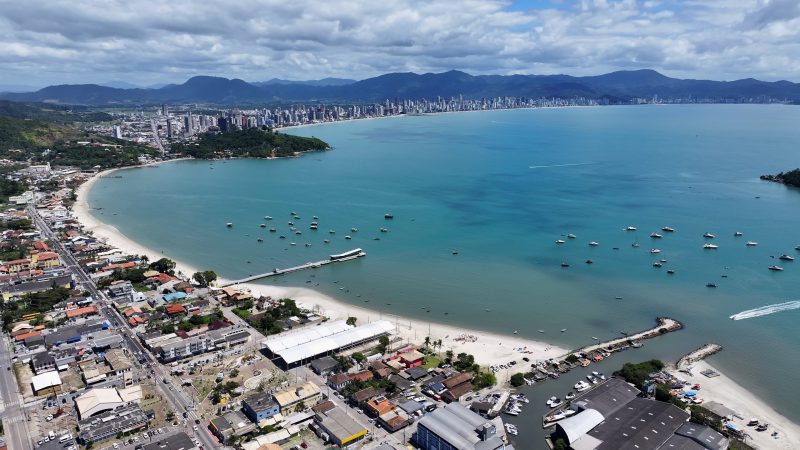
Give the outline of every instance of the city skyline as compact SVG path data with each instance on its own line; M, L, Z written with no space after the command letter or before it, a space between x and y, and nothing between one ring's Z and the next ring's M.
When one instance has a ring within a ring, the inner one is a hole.
M179 82L197 74L265 81L273 78L304 80L329 77L362 79L390 72L440 72L455 68L473 74L550 74L591 75L618 70L654 69L672 77L729 80L751 77L767 80L800 80L800 35L800 5L784 0L704 2L618 1L521 1L465 0L455 7L451 2L331 2L313 5L252 0L225 6L177 1L154 6L137 1L82 4L60 1L5 5L0 15L0 39L6 51L0 58L4 67L3 87L37 88L52 84L107 83L117 80L143 87Z

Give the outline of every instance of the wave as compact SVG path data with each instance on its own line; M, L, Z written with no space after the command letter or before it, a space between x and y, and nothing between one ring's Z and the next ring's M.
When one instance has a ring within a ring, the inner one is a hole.
M735 320L741 320L763 316L787 310L800 309L800 301L790 301L784 303L769 305L741 312L730 316L730 319Z
M545 165L541 165L529 166L529 169L537 169L546 168L561 167L576 166L591 165L596 163L570 163L568 164L563 164Z

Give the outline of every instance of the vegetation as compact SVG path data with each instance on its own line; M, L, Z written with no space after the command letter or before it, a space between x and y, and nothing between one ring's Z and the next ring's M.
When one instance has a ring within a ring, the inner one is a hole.
M363 363L367 360L366 356L362 353L360 352L356 352L351 355L352 359L359 363Z
M691 415L690 419L692 422L708 426L717 430L722 430L722 423L715 414L712 413L707 409L699 405L690 405L690 411Z
M203 133L195 142L179 143L172 144L171 151L201 159L211 159L223 157L253 157L257 158L294 156L294 153L328 149L329 145L320 139L295 136L276 132L270 129L251 128L244 130L238 130L226 133Z
M387 379L377 380L373 379L368 381L352 380L346 387L342 389L342 395L348 397L354 393L367 388L372 387L379 390L384 390L388 393L393 393L396 389L396 385Z
M385 353L390 343L389 338L386 336L381 336L379 339L379 345L375 348L377 349L379 353Z
M624 364L621 370L617 371L614 375L619 376L626 380L627 382L632 383L640 390L644 390L644 385L645 381L650 379L650 374L658 372L664 368L664 364L659 360L654 359L640 363L628 363Z
M208 271L196 272L192 277L196 282L202 286L208 286L214 282L217 278L217 274L213 271Z
M510 384L514 387L519 387L524 385L525 383L525 379L523 374L521 373L516 373L510 377Z
M347 321L346 322L347 325L354 326L356 325L357 319L356 317L348 317Z
M497 384L497 380L495 374L488 372L477 372L472 382L475 389L478 390L493 386Z
M762 175L760 178L763 180L777 182L790 186L796 187L800 187L800 168L785 172L781 172L775 175Z
M17 301L4 302L2 305L2 319L6 330L10 330L11 325L25 315L35 313L44 313L52 310L54 305L69 298L69 289L64 287L53 287L52 289L42 292L25 294Z
M173 276L174 276L174 270L176 266L175 262L167 258L162 258L154 262L150 263L149 268L153 270Z
M8 202L8 197L21 194L29 188L26 183L22 181L12 180L5 177L6 174L19 170L23 166L19 165L13 165L7 166L0 167L0 203Z
M3 229L18 230L31 230L33 227L32 221L29 219L12 219L10 220L3 221L1 225Z
M297 306L295 301L291 299L281 299L276 306L260 314L249 318L248 323L266 336L279 333L283 330L277 325L277 321L285 319L294 316L304 318L308 317Z
M57 105L42 103L24 103L8 101L0 101L0 116L6 116L18 119L44 121L65 125L78 123L101 122L113 120L113 116L104 112L92 111L86 107Z

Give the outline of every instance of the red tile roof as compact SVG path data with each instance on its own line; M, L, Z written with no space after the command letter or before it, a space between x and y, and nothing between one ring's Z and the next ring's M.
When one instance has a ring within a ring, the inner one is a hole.
M68 318L72 318L81 316L85 315L96 314L98 309L94 306L86 306L88 307L79 308L66 311L66 315Z

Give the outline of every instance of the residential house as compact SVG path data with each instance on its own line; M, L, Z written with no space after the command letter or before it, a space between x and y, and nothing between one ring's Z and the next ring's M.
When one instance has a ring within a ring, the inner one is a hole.
M280 407L274 400L270 394L263 392L255 392L248 395L242 400L242 410L250 419L257 424L264 420L274 416L280 412Z
M320 389L317 385L311 382L307 382L303 384L279 391L273 394L275 401L279 404L281 413L285 415L289 413L311 407L315 405L321 400L322 396Z

